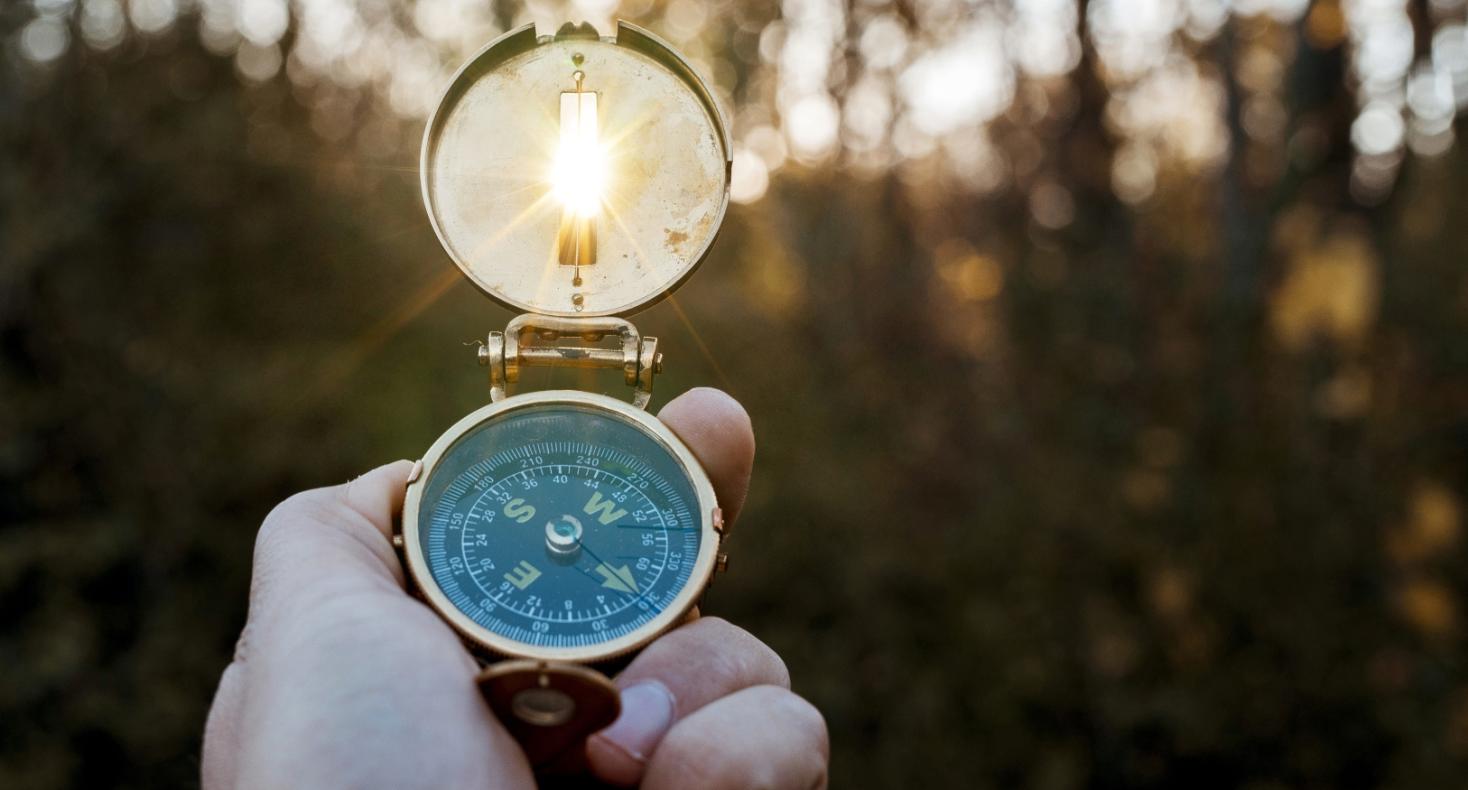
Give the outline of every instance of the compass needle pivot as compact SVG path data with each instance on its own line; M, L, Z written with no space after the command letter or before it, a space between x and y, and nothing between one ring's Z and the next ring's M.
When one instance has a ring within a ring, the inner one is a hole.
M653 33L619 22L612 36L602 36L588 25L567 25L552 35L538 35L532 24L511 31L484 48L459 70L427 123L420 169L427 214L448 256L464 275L491 298L519 313L502 331L491 331L475 358L488 370L489 403L462 418L433 442L409 484L395 541L412 583L426 603L468 643L481 663L480 692L536 765L566 754L618 714L618 690L603 672L681 622L699 601L723 553L721 512L708 475L680 438L646 410L663 363L657 339L642 335L628 317L669 295L706 259L729 204L730 149L724 116L697 70ZM630 401L578 390L515 391L525 367L602 369L630 388Z

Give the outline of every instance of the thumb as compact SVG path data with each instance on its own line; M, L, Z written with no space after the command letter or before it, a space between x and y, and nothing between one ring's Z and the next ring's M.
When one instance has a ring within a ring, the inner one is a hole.
M255 546L248 619L252 625L268 617L283 604L308 591L319 595L326 586L331 594L399 589L403 586L403 570L390 541L393 523L401 509L411 462L398 461L377 468L346 484L307 491L285 500L270 513L260 529Z
M390 544L391 525L402 503L410 462L400 461L376 469L344 485L313 490L293 496L272 510L257 535L247 624L237 643L234 659L223 675L206 722L202 766L204 787L232 787L237 779L245 689L244 668L251 642L262 633L261 623L275 619L274 612L291 610L283 604L313 584L331 584L340 592L351 592L353 587L391 590L402 585L402 570Z

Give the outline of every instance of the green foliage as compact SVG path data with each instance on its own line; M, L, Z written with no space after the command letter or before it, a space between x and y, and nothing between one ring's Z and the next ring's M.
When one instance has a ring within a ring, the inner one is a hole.
M1409 161L1394 199L1367 212L1345 201L1348 165L1340 150L1291 173L1287 191L1250 190L1234 170L1166 187L1168 198L1128 210L1105 190L1109 134L1096 122L1103 98L1082 93L1075 123L1042 144L1074 198L1074 220L1058 231L1035 224L1032 195L1017 187L983 199L884 176L865 180L833 170L786 169L762 202L736 209L713 257L676 299L637 319L669 355L658 401L698 383L724 386L748 406L761 444L751 499L733 542L734 562L706 604L774 645L832 726L835 787L1421 787L1457 785L1468 749L1460 498L1468 479L1465 228L1468 161L1459 151L1421 167ZM243 88L229 66L182 36L161 35L103 56L73 50L47 75L0 71L0 609L1 784L8 787L193 785L205 707L243 619L253 532L272 504L298 489L343 481L382 461L418 455L440 431L488 396L470 344L509 316L454 280L418 203L411 124L393 128L397 145L376 158L316 138L298 98L281 79ZM1339 148L1350 116L1330 103L1340 63L1314 60L1300 89ZM1000 124L999 145L1039 145Z

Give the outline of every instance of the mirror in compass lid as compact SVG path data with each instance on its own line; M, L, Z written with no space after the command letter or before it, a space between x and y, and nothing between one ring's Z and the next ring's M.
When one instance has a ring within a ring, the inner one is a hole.
M705 85L684 60L652 35L622 22L615 39L598 37L586 26L537 39L531 25L506 35L481 51L456 76L427 127L423 151L422 176L426 207L444 246L461 270L482 290L513 309L556 316L626 315L659 299L687 277L707 253L727 210L729 166L727 137L721 116Z

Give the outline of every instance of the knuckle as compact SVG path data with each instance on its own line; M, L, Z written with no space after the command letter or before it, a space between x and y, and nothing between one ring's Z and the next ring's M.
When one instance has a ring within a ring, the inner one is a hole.
M291 539L291 533L297 531L301 521L316 518L322 507L320 494L314 490L295 494L276 505L265 518L256 534L254 549L255 570L257 574L264 568L269 567L277 557L288 550L283 544L288 544Z
M807 790L825 787L828 768L828 746L824 720L812 705L787 690L773 686L754 686L742 693L750 695L748 710L764 711L759 720L767 724L745 737L736 735L729 722L700 721L698 726L677 726L670 732L656 752L652 769L657 777L678 777L678 784L669 786L748 790Z
M335 505L336 500L330 489L313 489L294 494L281 502L266 516L257 535L257 546L279 540L283 534L293 531L301 521L311 521L316 522L330 520L325 517Z
M824 717L812 703L788 690L776 687L762 687L762 691L768 699L768 708L773 716L783 718L787 721L792 737L788 745L791 751L789 758L793 774L802 778L802 788L825 786L829 760L829 733Z
M821 776L821 783L807 786L823 786L829 760L829 731L824 717L813 704L788 689L768 685L750 688L746 693L752 695L757 706L766 712L769 720L782 722L781 731L789 735L784 745L790 750L789 760L800 776Z
M720 778L728 773L725 763L725 752L720 747L718 739L702 728L674 727L657 747L653 765L649 767L659 775L678 777L679 783L675 786L708 788L724 786ZM657 786L656 780L648 783Z
M823 715L812 703L796 694L782 689L783 693L780 697L780 703L788 716L797 722L800 730L811 738L816 749L823 770L829 758L829 734L828 727Z
M734 679L745 681L746 685L770 685L788 688L790 681L788 668L778 653L747 630L719 617L710 616L702 618L689 626L690 631L702 640L717 663L716 670Z
M331 532L364 544L375 551L378 547L372 545L381 534L370 519L351 504L347 485L342 485L308 490L292 495L275 507L263 522L256 539L257 559L263 549L268 553L281 550L275 544L296 540L303 534Z
M771 713L797 722L812 729L817 727L824 729L824 718L815 706L797 694L785 688L769 684L750 687L745 693L754 696L760 705L770 710Z
M255 602L264 599L275 585L284 565L293 553L300 550L303 540L312 540L320 531L340 522L341 507L331 488L308 490L292 495L275 506L262 522L255 537L251 586L252 610Z
M295 531L297 522L312 508L311 495L315 492L302 492L294 495L276 505L266 517L257 532L254 544L251 586L251 616L255 615L255 602L261 600L273 586L278 567L290 554L291 533Z

